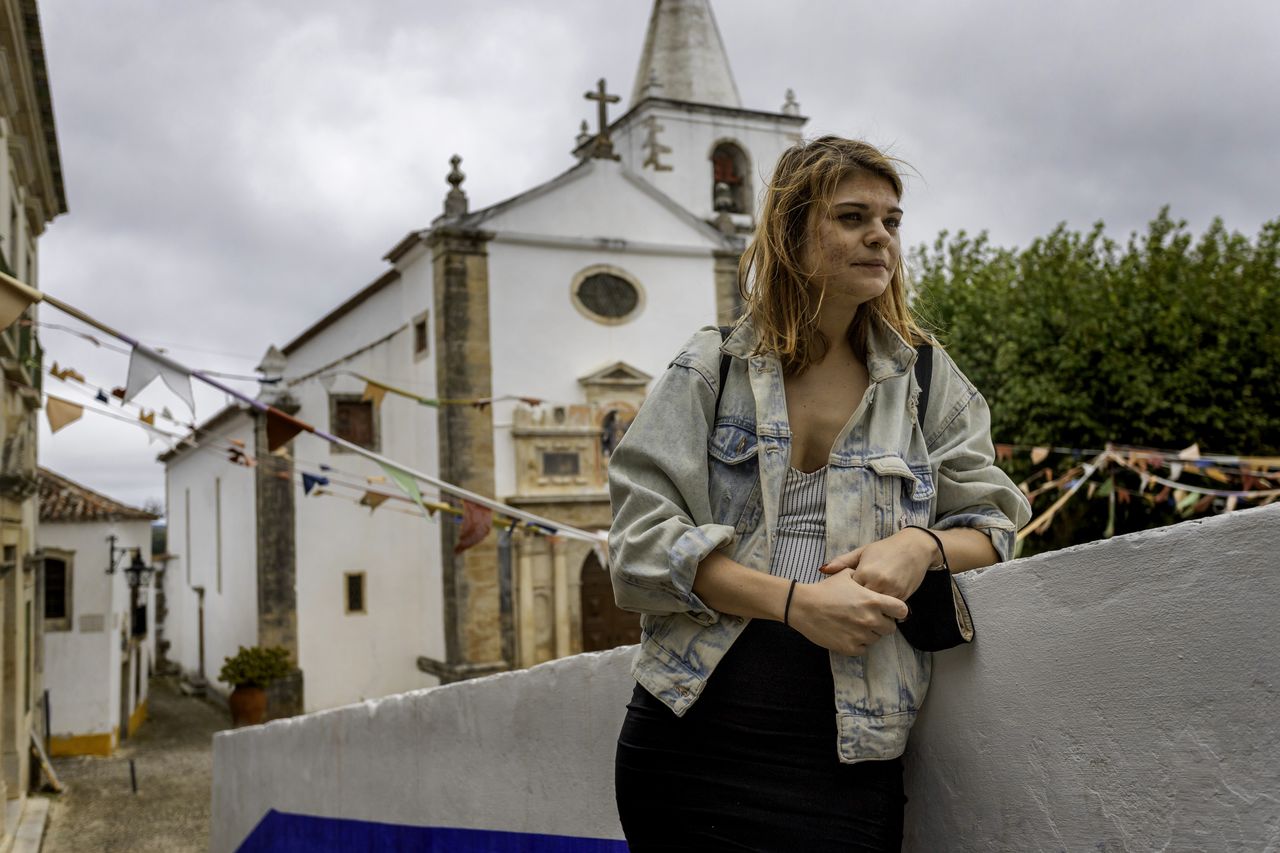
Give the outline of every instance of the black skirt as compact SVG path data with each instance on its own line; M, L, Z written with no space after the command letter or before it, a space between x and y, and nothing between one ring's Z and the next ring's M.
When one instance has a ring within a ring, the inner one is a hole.
M900 759L843 764L838 758L833 684L828 652L781 623L753 619L719 664L699 697L682 719L637 684L617 744L614 785L622 826L631 850L873 851L900 851L905 800Z

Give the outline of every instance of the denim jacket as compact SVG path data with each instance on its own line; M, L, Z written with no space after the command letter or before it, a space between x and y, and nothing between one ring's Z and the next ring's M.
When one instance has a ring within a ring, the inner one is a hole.
M632 668L637 681L680 716L693 705L720 659L743 630L747 620L712 610L691 591L698 564L716 548L749 568L769 572L782 487L790 462L791 441L780 362L776 357L751 355L757 341L748 317L722 342L718 328L697 331L657 382L609 462L609 484L614 517L609 539L612 584L618 606L642 614L642 640ZM1011 557L1016 529L1029 519L1029 503L995 464L986 402L944 351L935 348L926 424L916 423L917 388L913 368L917 352L887 324L876 321L868 336L869 386L861 403L836 439L827 464L826 559L889 536L907 524L976 528L989 534L1002 561ZM840 761L847 763L900 756L929 684L933 656L916 650L897 633L876 641L862 657L830 653ZM733 357L716 416L721 351Z

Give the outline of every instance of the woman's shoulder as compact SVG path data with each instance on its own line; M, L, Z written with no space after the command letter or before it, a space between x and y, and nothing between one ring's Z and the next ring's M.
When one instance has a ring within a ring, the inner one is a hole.
M948 397L956 397L971 398L978 393L976 386L971 382L948 352L939 345L931 344L932 366L931 389L936 388Z
M677 366L694 369L709 382L718 381L719 367L721 356L720 348L723 342L720 329L715 326L705 326L693 333L670 362L668 367Z

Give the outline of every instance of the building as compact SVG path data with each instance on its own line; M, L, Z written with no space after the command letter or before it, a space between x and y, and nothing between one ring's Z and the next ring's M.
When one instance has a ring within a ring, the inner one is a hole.
M602 79L588 95L598 124L573 139L574 164L560 175L483 210L470 211L458 157L453 160L441 216L392 245L378 278L264 360L264 398L300 418L452 483L576 527L605 529L611 521L605 475L608 453L642 401L648 383L696 328L735 316L737 265L761 189L777 156L798 138L805 121L790 91L778 111L743 108L708 1L656 0L630 100L620 118L607 120L612 96ZM361 490L385 472L308 434L295 438L287 454L269 454L261 417L230 407L199 428L197 444L165 453L171 551L176 557L167 582L173 656L189 674L207 674L241 643L283 644L297 655L300 677L278 691L276 714L318 709L633 641L639 622L614 607L608 580L588 544L520 533L511 542L496 534L457 554L458 525L354 506ZM369 377L433 400L493 400L492 404L429 405L367 386ZM297 481L301 473L324 478L323 497L307 496ZM254 466L228 464L226 448L244 447Z
M0 788L8 800L21 803L32 783L30 755L31 733L41 725L40 579L35 558L37 518L36 419L41 403L41 350L33 325L19 322L0 333L0 366L5 380L0 396L0 632L2 638L3 686L0 690L0 748L2 752ZM0 183L0 269L35 287L39 282L38 239L50 221L67 209L38 12L34 0L5 0L0 5ZM34 306L24 319L36 316Z
M131 566L152 566L151 527L155 514L119 503L42 467L39 471L39 529L37 537L43 565L44 685L50 708L49 752L53 755L109 755L122 740L132 735L146 717L147 682L155 660L154 595L150 572L129 571Z

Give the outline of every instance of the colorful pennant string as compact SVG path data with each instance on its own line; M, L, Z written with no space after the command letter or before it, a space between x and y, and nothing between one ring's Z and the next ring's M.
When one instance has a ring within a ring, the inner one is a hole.
M84 412L84 407L80 405L46 394L45 409L51 432L55 434L64 427L80 419Z

